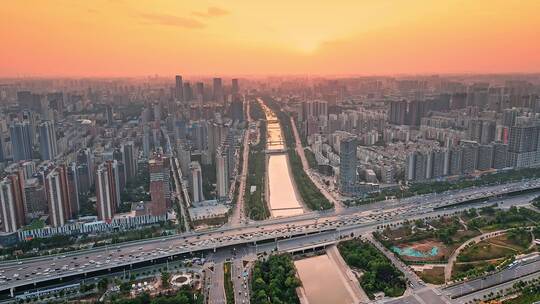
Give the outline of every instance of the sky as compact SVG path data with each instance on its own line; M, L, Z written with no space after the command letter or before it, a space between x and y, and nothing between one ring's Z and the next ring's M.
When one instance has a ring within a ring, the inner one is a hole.
M240 0L218 1L192 0L94 0L90 1L62 0L34 1L3 1L0 11L0 76L15 77L37 76L110 77L155 75L287 75L361 75L459 73L540 73L540 1L536 0L350 0L294 0Z

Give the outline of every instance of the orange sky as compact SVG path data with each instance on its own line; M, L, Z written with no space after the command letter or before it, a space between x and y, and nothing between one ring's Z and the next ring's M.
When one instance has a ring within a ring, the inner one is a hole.
M445 1L441 0L385 0L281 1L238 0L220 1L188 0L137 0L99 0L85 1L71 0L25 1L3 1L0 7L0 76L138 76L154 74L167 75L178 73L187 75L290 74L356 74L439 73L483 72L491 73L514 72L540 72L540 0Z

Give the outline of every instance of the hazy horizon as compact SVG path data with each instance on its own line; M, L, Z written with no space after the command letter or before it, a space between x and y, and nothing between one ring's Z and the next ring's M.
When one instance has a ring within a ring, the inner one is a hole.
M0 77L88 77L111 78L156 75L284 75L358 75L362 76L448 74L527 74L540 72L540 20L535 15L540 8L539 1L424 1L350 1L326 2L299 1L292 3L284 1L263 2L243 1L171 1L141 2L114 0L83 2L59 0L51 2L6 2L0 12L0 32L5 46L0 50Z

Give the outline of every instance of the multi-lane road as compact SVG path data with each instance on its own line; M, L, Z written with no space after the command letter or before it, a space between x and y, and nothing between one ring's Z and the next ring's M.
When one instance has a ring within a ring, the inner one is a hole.
M63 255L45 256L15 261L0 262L0 291L26 286L32 286L37 283L63 278L68 281L69 277L92 274L98 271L113 271L121 267L137 267L151 261L177 257L183 254L209 252L218 248L240 246L265 242L260 248L268 247L268 242L275 241L279 250L285 250L289 247L294 248L296 244L320 244L328 241L329 237L323 237L327 234L334 236L345 235L353 232L357 235L371 232L385 224L397 223L404 220L442 215L472 207L470 205L453 207L449 209L433 209L441 206L442 195L429 195L387 203L383 206L378 203L357 208L344 209L341 213L331 212L313 212L296 217L272 219L254 224L250 224L233 227L227 227L203 233L190 232L179 235L165 237L79 251ZM526 205L535 196L531 193L509 197L504 200L504 206ZM465 196L477 195L481 193L488 196L499 192L497 187L470 189L463 192ZM444 197L450 200L461 199L459 192L447 192ZM485 206L496 201L474 203L476 207Z

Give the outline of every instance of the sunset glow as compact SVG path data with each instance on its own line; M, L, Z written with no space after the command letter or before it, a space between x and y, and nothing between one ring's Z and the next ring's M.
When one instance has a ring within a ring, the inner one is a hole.
M0 12L0 36L2 40L0 51L0 76L134 76L154 74L169 75L180 72L187 75L218 74L346 74L449 73L474 72L484 73L540 71L540 1L420 1L186 1L64 1L5 1Z

